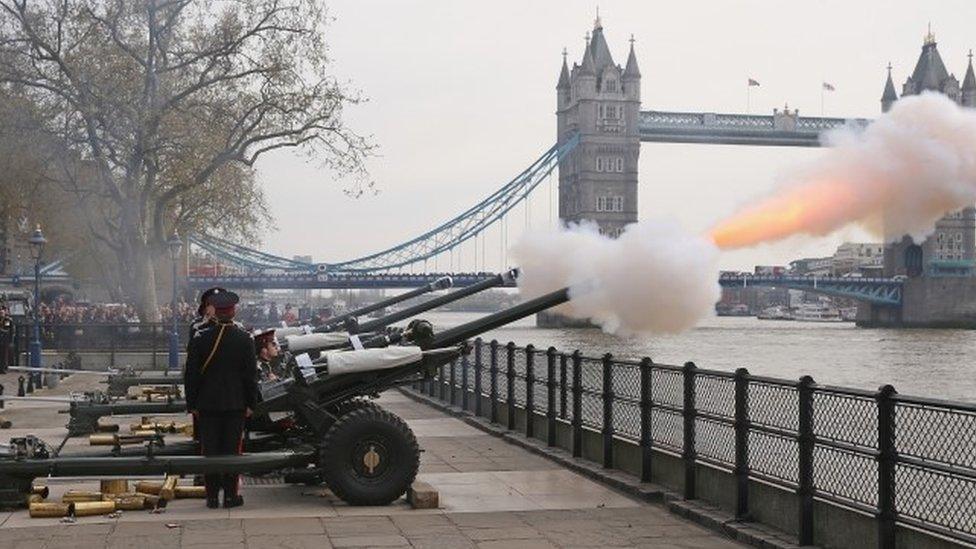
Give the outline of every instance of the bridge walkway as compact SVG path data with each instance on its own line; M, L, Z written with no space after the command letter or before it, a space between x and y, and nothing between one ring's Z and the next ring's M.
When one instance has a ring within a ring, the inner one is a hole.
M671 547L729 549L743 546L666 511L663 507L638 501L471 426L451 416L392 391L381 397L380 404L403 417L415 432L424 451L419 478L438 488L442 507L436 510L412 510L404 501L387 507L348 507L324 489L245 480L245 507L232 510L205 510L201 500L174 500L164 513L126 512L120 518L80 517L77 524L63 525L56 519L30 519L25 511L0 513L0 548L121 547L177 548L209 546L213 549L237 547L258 548L401 547L430 548ZM11 402L2 414L14 422L14 428L0 433L0 442L31 431L53 441L63 436L65 416L56 413L57 404ZM98 489L97 481L50 480L53 502L67 489ZM38 394L61 394L80 389L80 376L71 376L58 388ZM73 439L65 450L73 453L87 449L84 439ZM16 387L14 375L0 376L0 383ZM125 426L130 419L119 417L116 422Z

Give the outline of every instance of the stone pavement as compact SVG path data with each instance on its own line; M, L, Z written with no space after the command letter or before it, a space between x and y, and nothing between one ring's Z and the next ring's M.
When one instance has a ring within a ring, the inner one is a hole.
M567 547L730 548L743 546L667 512L660 506L647 504L628 497L396 393L388 391L378 402L406 420L414 431L423 450L419 477L440 491L440 510L413 510L403 501L384 507L349 507L323 488L285 485L275 478L249 479L245 488L246 506L232 510L207 510L201 500L174 500L164 513L126 512L119 518L83 517L75 524L63 524L57 519L30 519L25 511L0 513L0 548L160 548L193 547L212 549L237 548L327 548L332 547L505 548ZM60 443L66 416L57 414L57 406L12 402L3 414L15 422L12 431L0 431L0 442L27 432L41 433L50 443ZM97 479L49 479L53 502L68 488L97 490ZM94 386L95 380L72 379L46 395ZM92 452L84 440L72 439L65 448L65 453ZM115 418L125 429L131 418Z

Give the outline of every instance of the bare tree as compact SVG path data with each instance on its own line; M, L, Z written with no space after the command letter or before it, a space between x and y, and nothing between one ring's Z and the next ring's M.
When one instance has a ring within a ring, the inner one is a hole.
M58 138L72 155L73 168L83 164L84 180L74 180L75 192L95 202L103 214L88 226L92 237L115 254L123 267L120 285L125 296L134 301L143 319L156 318L155 274L152 265L172 230L214 223L235 223L248 214L238 199L235 214L222 216L211 205L227 203L224 194L255 197L251 168L264 153L283 148L301 148L339 173L359 172L372 145L343 125L343 106L360 101L328 74L324 8L315 0L0 0L0 82L25 94L44 114L44 130Z

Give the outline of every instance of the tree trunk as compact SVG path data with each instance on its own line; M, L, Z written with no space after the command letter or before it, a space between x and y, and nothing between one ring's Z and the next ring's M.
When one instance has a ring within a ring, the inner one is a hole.
M123 293L127 296L127 300L135 309L141 322L159 322L161 317L158 308L154 263L154 253L148 241L148 234L139 214L140 208L134 201L123 207L120 223L122 245L120 249L119 257L121 270L120 277Z

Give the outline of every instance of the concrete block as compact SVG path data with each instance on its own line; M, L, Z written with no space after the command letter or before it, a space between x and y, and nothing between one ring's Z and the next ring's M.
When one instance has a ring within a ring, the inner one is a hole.
M408 490L407 495L407 500L414 509L435 509L439 507L439 493L434 487L427 483L422 481L415 481Z

